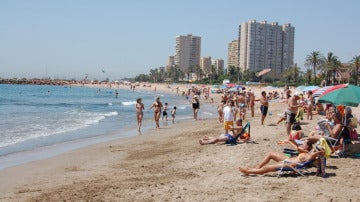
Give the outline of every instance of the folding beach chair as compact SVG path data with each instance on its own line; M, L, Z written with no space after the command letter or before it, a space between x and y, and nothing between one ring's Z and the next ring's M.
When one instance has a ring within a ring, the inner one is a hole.
M241 131L241 132L234 137L234 141L226 141L225 144L235 144L239 143L237 141L238 138L242 138L242 136L245 140L244 134L247 133L248 135L248 137L245 137L248 138L250 138L250 122L247 122L246 124Z
M313 164L314 160L310 160L302 163L295 163L288 160L284 160L282 165L281 167L277 169L278 175L279 178L282 174L289 172L294 172L299 174L302 176L304 176L303 172L307 170L307 168L311 167Z
M344 135L348 129L347 130L346 126L343 126L342 130L339 135L337 139L333 138L329 136L324 136L333 153L334 154L339 158L343 156L344 156L345 144L344 139Z

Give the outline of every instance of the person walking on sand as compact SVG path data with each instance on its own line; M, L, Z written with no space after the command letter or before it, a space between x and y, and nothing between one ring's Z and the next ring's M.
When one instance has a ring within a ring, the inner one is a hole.
M172 119L172 123L174 123L176 112L177 108L175 105L171 111Z
M261 106L260 107L261 115L262 113L261 120L261 125L264 125L264 121L266 117L268 110L269 105L267 95L266 97L266 92L264 91L261 92L262 97L257 100L260 101Z
M140 133L142 122L143 116L144 104L142 103L142 99L140 98L138 98L136 102L135 108L136 110L137 120L138 126L138 130Z
M225 102L221 101L218 106L217 108L218 112L218 119L220 123L223 123L223 115L224 103Z
M160 128L159 124L159 120L161 115L161 111L163 107L162 103L160 101L160 97L156 97L155 100L155 102L153 104L150 108L150 109L154 108L154 119L156 126L157 129Z
M255 97L253 92L251 92L250 95L250 105L249 103L251 112L251 117L254 117L254 111L255 101Z
M192 99L192 103L193 113L194 119L197 120L197 115L200 108L200 103L199 99L197 95L194 95Z

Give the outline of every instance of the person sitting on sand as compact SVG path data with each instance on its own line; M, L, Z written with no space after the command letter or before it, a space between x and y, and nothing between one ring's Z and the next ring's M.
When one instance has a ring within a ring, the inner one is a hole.
M298 150L300 155L293 157L290 158L283 153L275 152L271 152L254 168L239 167L240 172L241 172L246 175L251 174L264 174L270 172L276 172L279 167L280 169L283 165L283 161L286 160L295 164L296 163L303 163L307 161L312 160L318 157L319 156L324 155L324 151L323 150L319 151L312 150L308 152L301 152L301 150ZM311 139L307 139L304 143L307 147L311 148L312 146L315 142L310 140ZM278 163L275 164L269 165L267 164L272 160Z
M233 143L231 142L236 142L239 140L235 140L235 136L239 134L242 130L243 128L242 123L242 119L237 119L236 122L236 127L230 126L230 130L232 131L232 135L230 134L221 134L220 136L216 137L212 137L204 136L204 138L200 140L199 139L199 143L202 145L209 144L214 144L218 142L226 142Z

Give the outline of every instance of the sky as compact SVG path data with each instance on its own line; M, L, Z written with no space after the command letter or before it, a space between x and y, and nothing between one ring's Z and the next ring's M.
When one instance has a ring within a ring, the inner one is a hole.
M87 73L90 79L108 79L115 80L142 74L148 74L150 70L167 64L168 56L175 54L175 36L190 34L201 37L201 57L211 57L215 59L224 59L227 63L227 49L228 43L237 38L239 24L250 20L276 22L280 25L290 23L295 29L295 42L294 61L300 68L304 68L305 58L313 51L320 51L325 57L328 52L332 52L343 62L348 62L356 55L360 55L360 0L253 0L249 1L237 0L183 0L179 1L167 0L0 0L0 78L27 78L82 79Z

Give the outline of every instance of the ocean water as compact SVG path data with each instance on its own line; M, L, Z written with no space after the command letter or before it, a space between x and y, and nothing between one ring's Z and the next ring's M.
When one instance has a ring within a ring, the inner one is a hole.
M134 106L137 98L141 97L146 108L143 120L143 135L146 135L146 130L156 127L153 121L153 112L149 108L153 102L155 96L160 96L162 103L168 102L170 110L177 105L176 123L186 119L192 119L192 109L185 97L172 94L161 94L150 91L134 90L136 91L117 89L119 93L118 98L115 97L114 89L60 86L14 85L0 85L0 169L35 160L46 158L74 149L92 144L120 138L138 135L136 118ZM202 105L198 116L202 119L217 117L216 106L208 105ZM160 121L160 127L173 124L172 122ZM171 120L171 116L167 118Z

